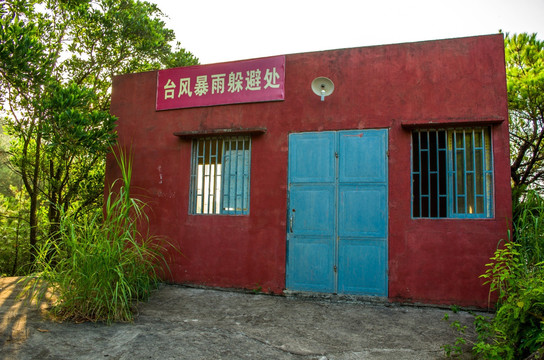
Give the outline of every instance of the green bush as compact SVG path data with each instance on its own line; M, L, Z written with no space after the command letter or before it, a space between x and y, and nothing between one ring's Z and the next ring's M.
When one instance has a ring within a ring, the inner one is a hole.
M164 253L166 242L148 235L148 219L144 212L145 204L129 195L132 167L125 154L121 152L117 159L122 171L122 179L115 183L116 191L111 191L106 198L104 212L101 208L89 216L78 220L63 214L60 226L60 236L45 242L40 248L37 261L38 273L31 277L27 289L35 298L43 294L44 285L51 291L55 302L52 311L57 318L81 321L129 321L133 319L133 301L146 300L159 281L158 269L165 265Z
M493 263L488 264L488 269L483 276L491 286L491 291L498 291L498 306L495 316L490 318L482 316L476 317L475 324L478 335L478 340L473 349L476 354L480 354L484 359L519 359L524 358L534 353L544 345L544 263L530 264L525 261L526 256L519 251L522 245L512 242L507 242L503 248L497 250L492 258Z
M514 194L513 231L507 242L501 243L487 267L486 272L481 276L490 287L490 292L497 292L497 309L494 316L476 315L474 323L478 339L472 343L464 337L464 331L457 330L460 335L454 345L443 345L446 356L460 355L461 348L458 342L471 343L473 352L480 359L544 359L544 199L536 192L529 191L522 194Z

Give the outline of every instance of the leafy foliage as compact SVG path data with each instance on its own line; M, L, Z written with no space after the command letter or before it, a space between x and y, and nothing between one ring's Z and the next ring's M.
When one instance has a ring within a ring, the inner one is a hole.
M29 17L34 2L14 1L8 0L0 4L0 71L1 77L0 100L14 89L38 87L45 82L49 75L47 70L53 65L54 59L53 54L49 53L45 44L40 40L43 28Z

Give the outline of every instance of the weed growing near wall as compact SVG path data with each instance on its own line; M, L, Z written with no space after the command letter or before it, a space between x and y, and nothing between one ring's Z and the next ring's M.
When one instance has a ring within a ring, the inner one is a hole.
M109 192L105 204L105 210L97 209L95 213L83 219L76 219L70 216L63 215L60 225L60 236L55 240L49 240L40 248L37 264L39 272L32 277L27 288L37 298L43 291L43 283L47 285L52 292L56 303L51 312L58 318L80 321L129 321L133 319L132 305L134 301L147 300L151 292L158 284L157 266L165 265L163 254L166 245L164 241L147 235L147 217L144 211L146 204L130 196L130 187L132 164L124 152L119 152L117 159L123 177L113 184L118 190Z

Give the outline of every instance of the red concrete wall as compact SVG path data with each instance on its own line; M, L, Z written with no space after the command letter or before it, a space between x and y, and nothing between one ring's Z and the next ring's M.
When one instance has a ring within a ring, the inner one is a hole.
M500 239L506 236L511 213L506 85L504 63L503 36L497 35L286 55L285 101L230 105L155 112L156 71L119 76L114 79L111 112L119 117L118 125L119 141L122 146L131 146L134 154L134 192L151 204L150 218L153 232L165 236L178 246L183 255L172 254L170 268L174 282L238 288L258 288L280 294L285 286L287 171L288 134L293 132L383 128L389 128L389 296L391 300L478 306L487 306L488 290L479 278ZM444 219L412 219L410 181L411 135L409 127L419 124L479 124L494 123L492 131L494 156L495 218L478 220ZM249 216L188 215L191 142L174 136L174 132L212 129L266 127L266 134L253 137L252 144L250 211ZM334 93L323 101L311 91L310 82L318 76L326 76L335 83ZM115 164L109 161L107 172L109 182L117 176Z

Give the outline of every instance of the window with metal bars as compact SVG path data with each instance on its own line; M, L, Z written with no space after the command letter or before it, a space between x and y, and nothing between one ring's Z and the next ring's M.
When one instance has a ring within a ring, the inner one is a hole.
M189 211L193 214L224 214L241 215L249 213L250 165L251 138L246 136L234 136L232 137L216 137L197 139L193 140L192 149L192 159L190 197Z
M493 168L491 142L491 129L487 128L480 128L435 130L418 130L412 132L412 218L488 218L493 216Z

